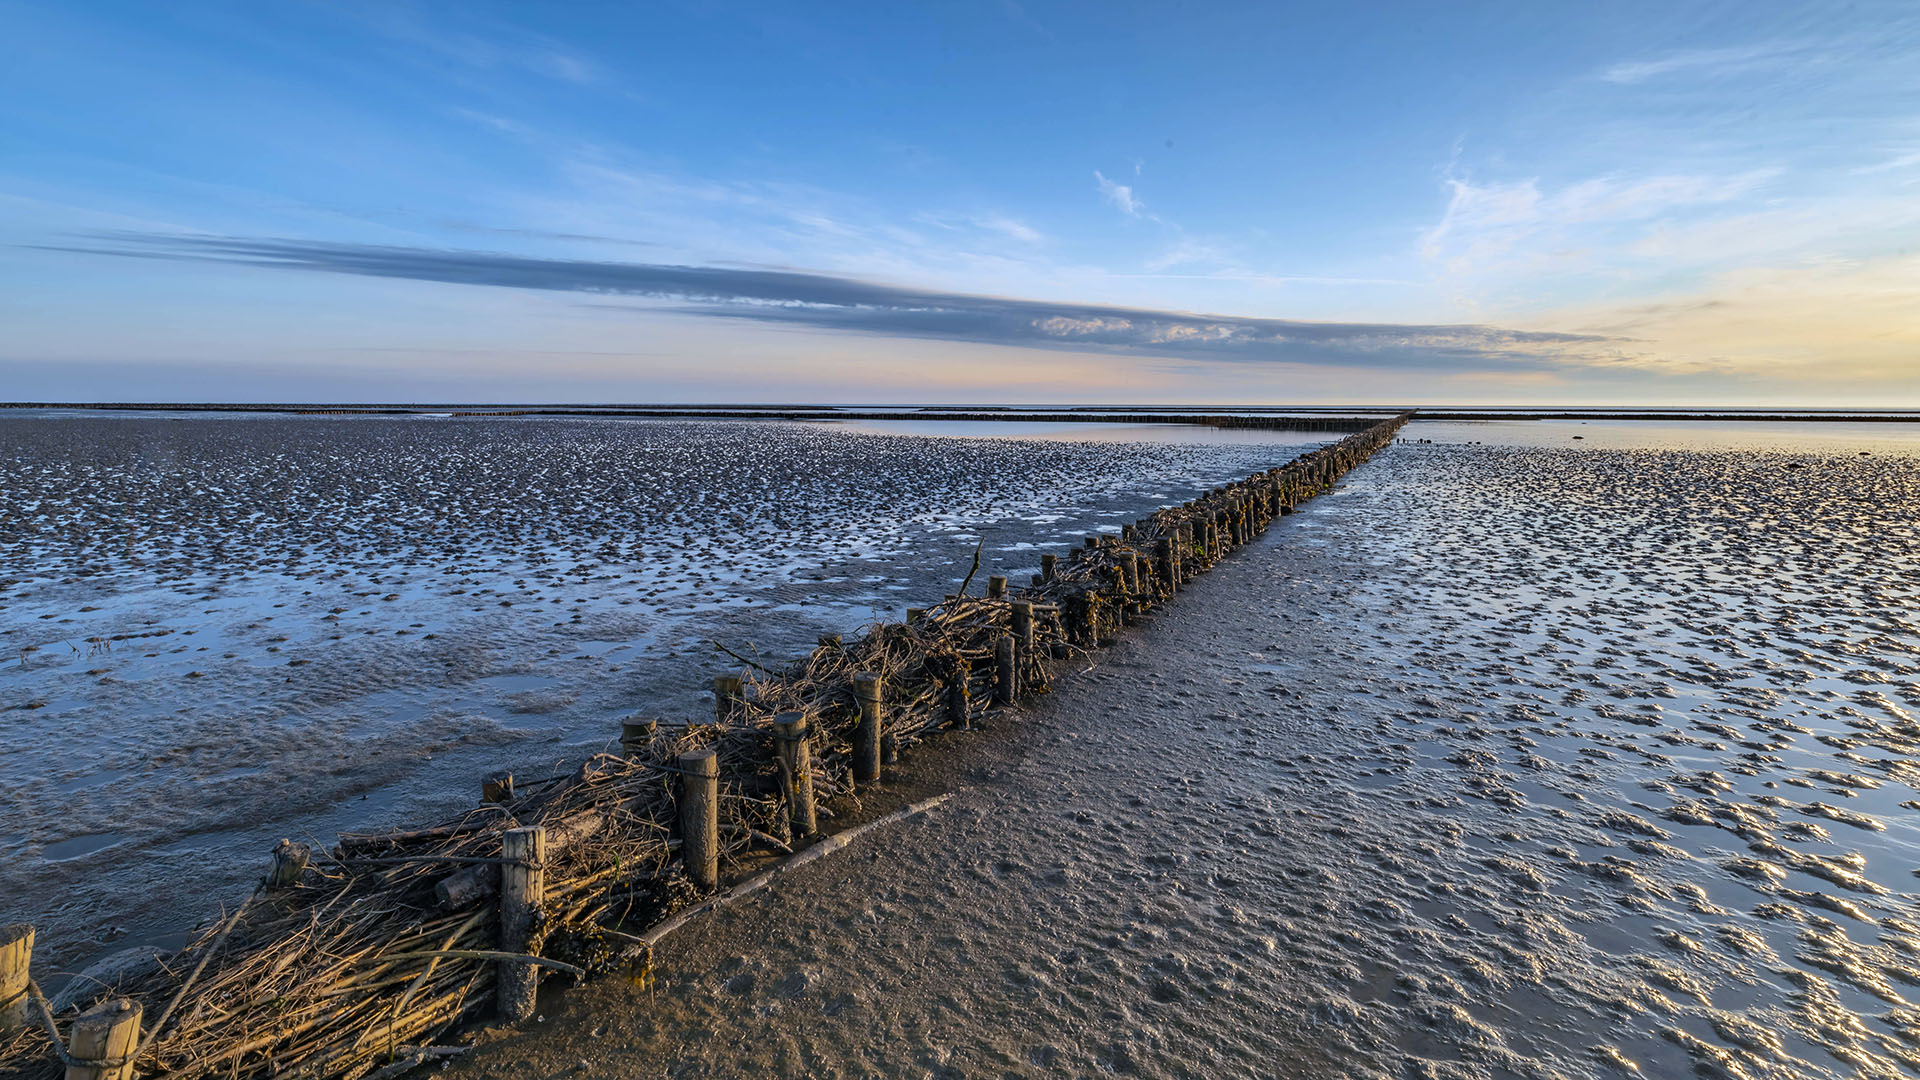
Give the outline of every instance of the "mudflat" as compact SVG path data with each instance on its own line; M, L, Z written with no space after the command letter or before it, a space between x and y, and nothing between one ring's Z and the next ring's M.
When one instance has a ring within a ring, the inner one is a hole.
M1394 446L1191 589L1044 699L916 757L864 813L944 787L952 801L794 873L778 888L685 928L659 948L653 987L613 979L551 994L529 1029L493 1032L447 1071L454 1076L1093 1076L1907 1076L1919 1068L1920 915L1911 872L1920 862L1920 630L1919 456L1911 444L1828 439L1677 447L1616 430L1536 433L1507 445L1463 445L1449 428L1412 426L1405 435L1448 442Z
M280 836L331 846L337 832L430 823L468 805L491 770L545 776L611 745L623 716L697 717L711 712L710 678L741 666L712 642L776 667L803 653L820 633L845 633L953 591L979 546L985 575L1034 573L1042 546L1060 546L1324 443L1327 433L1122 428L1112 425L993 425L995 438L927 437L820 424L567 417L300 417L254 414L6 410L0 422L0 756L0 918L38 924L38 958L50 971L76 970L104 953L138 943L182 944L190 927L246 895Z

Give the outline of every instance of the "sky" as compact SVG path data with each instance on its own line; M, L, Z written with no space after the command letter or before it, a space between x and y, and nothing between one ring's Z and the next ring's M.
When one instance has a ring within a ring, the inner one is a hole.
M1920 5L1909 0L1709 3L832 3L139 2L0 3L0 399L49 401L866 402L1920 406Z

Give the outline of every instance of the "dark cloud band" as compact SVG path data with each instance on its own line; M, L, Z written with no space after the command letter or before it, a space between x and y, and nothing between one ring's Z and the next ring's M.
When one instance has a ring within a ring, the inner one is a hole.
M1541 368L1594 359L1613 339L1589 335L1513 330L1483 325L1331 323L1210 315L917 290L825 275L761 269L548 259L482 252L220 236L113 234L64 250L461 284L681 300L703 315L907 337L1255 362L1342 363L1394 366Z

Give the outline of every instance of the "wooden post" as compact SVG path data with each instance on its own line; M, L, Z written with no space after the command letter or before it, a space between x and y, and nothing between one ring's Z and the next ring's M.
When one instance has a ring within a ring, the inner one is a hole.
M682 843L681 854L688 876L697 887L711 891L718 886L718 768L716 751L708 749L685 752L679 755L680 781L679 817Z
M623 753L628 757L638 756L650 746L659 726L656 719L643 717L633 717L622 720L621 745Z
M1044 553L1041 557L1041 570L1040 579L1043 583L1053 580L1055 576L1057 563L1057 555L1050 553Z
M1011 626L1015 648L1015 668L1017 684L1024 680L1025 671L1033 654L1033 610L1031 601L1014 601L1011 605Z
M1176 592L1178 588L1174 550L1174 545L1170 537L1161 537L1156 544L1156 558L1159 568L1159 572L1168 594Z
M1004 576L989 576L986 594L987 598L1001 598L1006 594L1008 579Z
M716 722L723 725L729 721L734 713L734 703L741 699L743 688L743 679L737 676L714 677L715 713Z
M965 730L970 728L970 693L968 687L970 667L966 661L956 659L951 680L945 687L945 700L946 722L950 727Z
M1012 704L1016 699L1016 687L1015 644L1011 634L1002 634L995 641L995 701L1003 705Z
M860 711L860 719L854 733L852 766L855 781L861 783L871 783L879 780L881 768L882 706L883 682L879 675L868 671L854 675L853 684Z
M923 617L925 613L924 609L911 607L906 609L905 618L906 624L911 626L916 623Z
M311 858L311 850L308 846L283 838L274 848L267 882L268 888L281 888L294 885L300 881ZM0 986L0 997L4 997L4 988Z
M1121 526L1120 539L1122 543L1127 543L1132 541L1134 537L1135 526L1131 524L1124 524Z
M1116 618L1119 624L1131 625L1133 621L1133 607L1127 585L1124 561L1110 565L1104 569Z
M27 988L35 932L31 924L15 923L0 928L0 1038L27 1026L30 1018Z
M793 837L797 840L814 835L817 831L817 819L812 785L810 752L807 740L808 724L803 712L786 712L775 717L774 726L776 744L789 804L789 816Z
M142 1007L127 997L101 1001L75 1020L70 1029L67 1055L77 1063L68 1065L65 1072L65 1080L129 1080L133 1075L133 1064L130 1057L139 1044Z
M545 827L536 826L511 829L503 833L500 898L500 935L502 951L518 954L537 954L536 926L544 898L544 866L547 848ZM521 1022L534 1015L540 970L537 966L515 961L498 962L496 996L499 1015L508 1022Z
M487 803L503 803L511 801L514 796L514 778L512 773L507 771L497 771L485 777L482 784L482 802Z

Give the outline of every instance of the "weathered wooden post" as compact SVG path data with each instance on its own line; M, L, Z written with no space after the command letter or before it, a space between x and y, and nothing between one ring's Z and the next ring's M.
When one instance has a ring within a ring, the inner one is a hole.
M1135 531L1135 526L1131 524L1122 524L1120 534L1120 539L1122 543L1128 543L1133 540Z
M680 774L679 818L682 843L681 854L688 876L697 887L710 890L718 886L718 765L716 752L710 749L683 752L677 757Z
M133 1075L132 1054L138 1046L143 1007L127 997L100 1001L74 1021L69 1032L67 1055L74 1063L66 1067L65 1080L129 1080Z
M1002 634L995 640L995 701L1003 705L1012 704L1016 699L1017 687L1014 637L1010 634Z
M1006 576L989 576L987 585L986 596L990 598L1001 598L1006 594L1008 581Z
M300 881L311 858L311 850L308 845L302 844L283 838L274 848L267 880L268 888L282 888L294 885ZM0 998L4 998L4 988L0 986Z
M519 955L538 954L537 929L544 898L544 870L547 835L544 826L509 829L502 834L502 863L500 869L500 938L502 951ZM535 1010L539 973L538 966L518 961L499 961L497 969L496 1005L502 1019L515 1024L530 1018Z
M1052 581L1055 576L1057 564L1057 555L1052 553L1043 553L1041 557L1041 570L1040 579L1043 583Z
M658 728L658 721L652 718L633 717L622 720L621 746L623 753L628 757L638 756L650 746Z
M853 676L853 684L860 711L860 719L854 733L852 770L857 783L870 783L880 778L883 717L882 712L883 681L879 675L871 672L862 672Z
M35 931L31 924L15 923L0 929L0 1038L28 1026L30 1002L27 991Z
M514 778L512 773L507 771L497 771L487 775L482 781L482 802L487 803L503 803L511 801L514 796Z
M1171 594L1177 591L1178 583L1173 540L1168 537L1162 537L1157 540L1155 553L1159 574L1165 585L1166 593Z
M814 835L817 831L817 820L811 774L811 757L807 740L808 724L803 712L786 712L775 717L774 729L783 780L787 789L791 830L796 840Z
M925 609L909 607L905 613L905 623L910 626L915 624L921 620L925 614Z
M1034 640L1032 603L1028 601L1014 601L1011 605L1011 626L1015 648L1016 681L1021 681L1033 654Z
M720 676L713 679L716 724L726 725L734 714L736 702L741 701L743 690L743 679L738 676Z
M946 723L951 727L963 730L970 729L970 694L968 683L971 667L964 659L956 659L953 666L952 677L945 687L945 703Z

